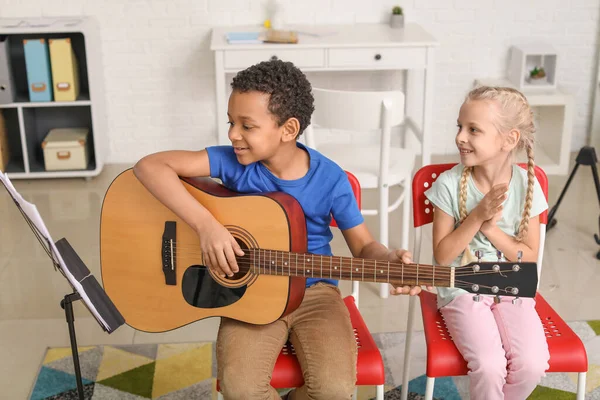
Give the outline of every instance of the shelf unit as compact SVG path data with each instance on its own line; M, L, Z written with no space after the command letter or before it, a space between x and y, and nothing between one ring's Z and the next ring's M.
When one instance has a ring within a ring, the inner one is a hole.
M532 90L526 89L520 90L526 97L534 112L535 119L534 123L536 127L534 152L535 162L549 175L567 175L569 171L574 112L574 97L559 86L555 89L546 89L536 88ZM516 88L514 84L506 79L475 79L475 85L504 86ZM518 161L526 162L526 156L523 151L519 156Z
M107 126L101 53L101 44L97 22L91 17L23 19L0 19L0 36L8 36L10 60L16 91L15 102L6 104L0 104L0 112L4 114L11 156L6 172L10 179L57 178L80 177L90 178L99 175L103 168L107 152ZM80 84L80 94L76 101L29 102L29 96L23 44L23 40L34 38L70 38L79 64ZM81 170L45 171L41 144L48 131L55 128L74 128L77 127L89 127L88 146L89 158L87 168Z

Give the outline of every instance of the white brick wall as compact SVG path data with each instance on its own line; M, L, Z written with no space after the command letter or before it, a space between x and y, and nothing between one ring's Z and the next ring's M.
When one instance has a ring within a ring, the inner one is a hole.
M216 143L216 128L213 56L209 49L211 25L260 23L264 18L264 1L241 0L0 0L0 17L25 17L79 15L95 15L99 21L102 32L109 125L110 162L133 162L149 152L175 148L195 149ZM420 23L438 39L440 44L436 59L434 115L434 153L454 152L453 140L456 116L464 95L477 77L501 77L505 75L509 46L521 38L534 38L549 41L558 49L560 60L560 82L577 97L572 150L585 144L590 121L592 92L597 53L600 7L598 0L575 0L569 5L563 0L328 0L284 0L285 20L291 23L336 23L387 22L389 10L397 3L404 8L407 20ZM352 88L387 87L397 74L386 72L380 73L308 74L313 83Z

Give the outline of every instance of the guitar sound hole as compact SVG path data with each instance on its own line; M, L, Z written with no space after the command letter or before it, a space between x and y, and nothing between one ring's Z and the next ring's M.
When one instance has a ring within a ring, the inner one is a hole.
M243 278L249 271L251 267L251 258L248 246L245 242L240 239L236 237L235 239L238 244L242 250L245 254L241 257L236 255L236 260L238 265L239 271L231 277L226 277L226 279L233 280L238 280Z

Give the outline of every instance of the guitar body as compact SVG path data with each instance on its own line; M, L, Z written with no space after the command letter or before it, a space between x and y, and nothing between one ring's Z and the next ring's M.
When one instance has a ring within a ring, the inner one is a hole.
M104 289L126 320L127 324L138 330L150 332L168 331L208 317L226 317L254 324L268 324L296 309L302 301L306 280L300 277L257 275L239 273L229 280L211 275L204 265L199 236L192 228L161 203L137 180L131 168L119 175L112 183L107 192L102 206L100 240L101 268ZM264 248L302 253L307 251L306 223L301 207L293 197L283 193L245 195L232 192L208 178L200 179L184 178L183 184L196 200L212 213L218 221L227 227L243 248Z

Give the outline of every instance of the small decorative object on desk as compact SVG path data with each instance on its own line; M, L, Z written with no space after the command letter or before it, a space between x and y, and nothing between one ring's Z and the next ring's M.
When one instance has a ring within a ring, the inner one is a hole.
M404 18L403 11L402 7L398 6L394 6L392 10L392 13L390 21L390 26L393 28L404 28Z
M274 29L268 29L265 34L264 42L269 43L290 43L294 44L298 43L298 37L297 32L293 31L278 30Z
M266 7L267 21L265 21L266 25L265 27L272 29L282 29L284 24L283 19L283 8L281 0L267 0Z
M263 39L261 36L260 32L227 32L226 37L228 43L233 44L258 44L263 43Z

